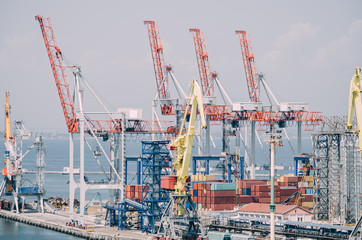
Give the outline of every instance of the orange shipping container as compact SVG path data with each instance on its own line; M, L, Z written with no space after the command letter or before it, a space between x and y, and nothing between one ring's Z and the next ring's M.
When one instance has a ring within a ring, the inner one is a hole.
M161 176L161 188L166 189L173 190L175 189L176 177L174 176Z

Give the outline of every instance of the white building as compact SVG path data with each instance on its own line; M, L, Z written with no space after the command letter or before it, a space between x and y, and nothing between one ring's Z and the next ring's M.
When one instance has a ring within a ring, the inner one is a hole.
M299 206L295 205L289 205L275 204L276 207L275 212L275 219L280 220L298 221L307 222L312 222L312 213L309 211ZM250 217L263 218L270 218L269 204L259 203L251 203L239 209L238 214L240 216Z

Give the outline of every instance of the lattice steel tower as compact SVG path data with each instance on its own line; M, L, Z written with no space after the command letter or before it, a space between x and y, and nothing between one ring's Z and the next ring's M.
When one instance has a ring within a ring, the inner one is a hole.
M339 224L353 224L357 222L360 214L361 190L361 162L360 155L358 151L358 137L357 133L351 132L347 132L344 127L346 122L346 118L334 117L324 118L321 131L312 135L314 152L316 156L313 165L315 166L314 171L315 188L314 199L314 216L316 220L321 220Z

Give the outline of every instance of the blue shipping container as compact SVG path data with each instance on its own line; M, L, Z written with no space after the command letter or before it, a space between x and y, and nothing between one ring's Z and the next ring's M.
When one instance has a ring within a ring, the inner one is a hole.
M244 188L246 189L242 189L242 195L251 195L251 188Z

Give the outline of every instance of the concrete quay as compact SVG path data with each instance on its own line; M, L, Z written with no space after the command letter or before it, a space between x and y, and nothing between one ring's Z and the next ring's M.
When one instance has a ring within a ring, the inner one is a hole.
M99 225L94 225L94 231L91 232L86 230L75 227L66 226L66 222L69 222L69 218L65 216L62 216L49 213L24 213L18 214L10 212L11 211L0 210L0 217L11 220L20 222L38 227L40 227L60 232L81 238L88 239L119 240L117 239L131 240L140 239L147 240L151 240L152 236L144 234L139 231L135 230L128 230L120 231L115 228L108 227Z

